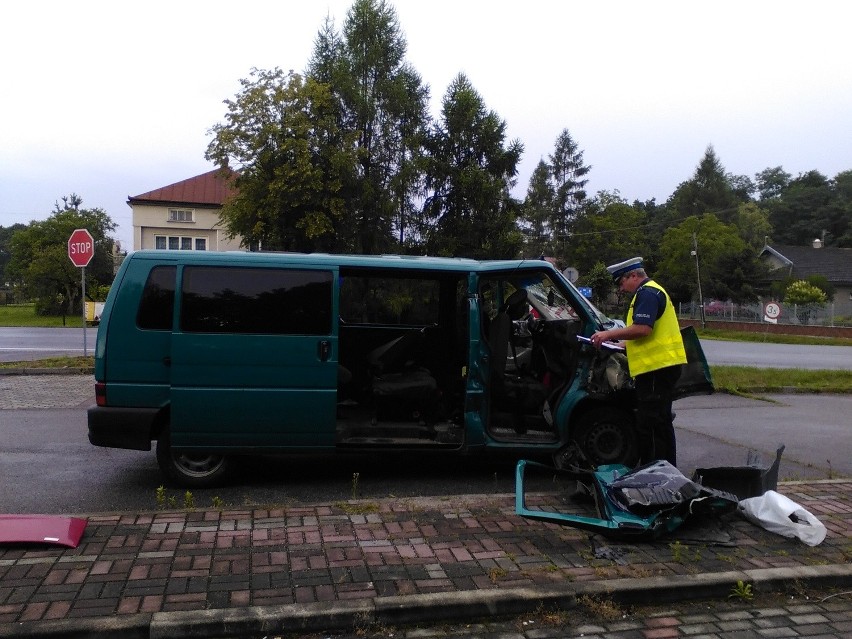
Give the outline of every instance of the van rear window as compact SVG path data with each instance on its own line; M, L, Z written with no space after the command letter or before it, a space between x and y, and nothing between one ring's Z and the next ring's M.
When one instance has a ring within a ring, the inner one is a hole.
M183 271L180 326L184 332L271 334L294 334L327 335L331 333L332 304L332 273L328 271L260 268L206 267L187 266Z
M137 326L142 329L155 330L171 330L173 317L176 276L176 266L156 266L150 271L143 290L137 314Z

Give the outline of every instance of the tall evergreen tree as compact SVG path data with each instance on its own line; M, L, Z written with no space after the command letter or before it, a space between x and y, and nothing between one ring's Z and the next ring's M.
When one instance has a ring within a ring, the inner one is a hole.
M728 222L733 218L740 203L748 200L737 195L724 168L710 144L704 154L691 179L679 185L666 204L669 223L675 223L688 217L707 213L711 213L724 222Z
M556 141L554 151L549 157L552 186L554 193L552 216L550 224L553 234L554 248L564 244L569 234L571 226L581 208L586 197L585 187L588 181L585 177L592 168L584 164L583 153L567 128L561 132Z
M550 168L544 160L540 160L531 176L522 210L521 223L525 238L524 254L528 257L553 254L552 230L550 225L553 206L554 193L550 180Z
M429 94L419 75L405 60L407 45L393 7L383 0L355 0L346 17L340 35L328 20L318 35L308 69L309 75L331 85L341 107L341 125L355 132L355 150L358 160L358 175L348 198L348 216L353 250L366 253L375 253L400 247L393 238L403 241L420 181L417 157L428 122L427 106Z
M524 146L517 139L506 144L506 123L494 112L486 109L483 99L464 74L459 74L450 84L443 100L441 121L435 124L428 144L427 197L424 209L428 250L430 254L479 258L507 258L516 256L520 249L522 240L516 222L519 207L510 194Z

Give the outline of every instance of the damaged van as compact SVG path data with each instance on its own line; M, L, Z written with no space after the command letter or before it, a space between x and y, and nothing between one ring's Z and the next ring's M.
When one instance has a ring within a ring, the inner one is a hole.
M104 306L95 347L96 405L88 410L89 440L93 445L150 451L156 441L156 457L163 474L174 484L198 488L222 482L237 455L407 450L467 454L500 451L521 456L553 456L559 466L568 462L569 452L579 450L594 464L634 464L637 450L633 425L635 397L622 349L594 349L586 340L593 332L613 325L547 260L487 261L430 257L180 251L138 251L124 259ZM712 391L706 364L698 345L699 375L687 378L689 393Z

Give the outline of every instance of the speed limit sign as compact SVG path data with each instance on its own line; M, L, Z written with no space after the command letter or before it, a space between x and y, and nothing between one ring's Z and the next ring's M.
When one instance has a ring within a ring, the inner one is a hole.
M764 320L772 323L776 323L781 314L781 307L779 303L775 302L767 302L764 307Z

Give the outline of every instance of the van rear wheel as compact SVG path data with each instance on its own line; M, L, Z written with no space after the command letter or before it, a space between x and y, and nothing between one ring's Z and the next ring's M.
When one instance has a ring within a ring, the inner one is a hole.
M179 486L197 488L211 487L220 484L227 474L230 468L230 459L224 455L201 452L176 451L171 448L169 429L164 429L158 438L156 453L158 465L167 478Z
M574 440L593 467L610 464L634 465L639 457L634 424L631 413L611 407L599 407L589 411L577 420L574 433Z

